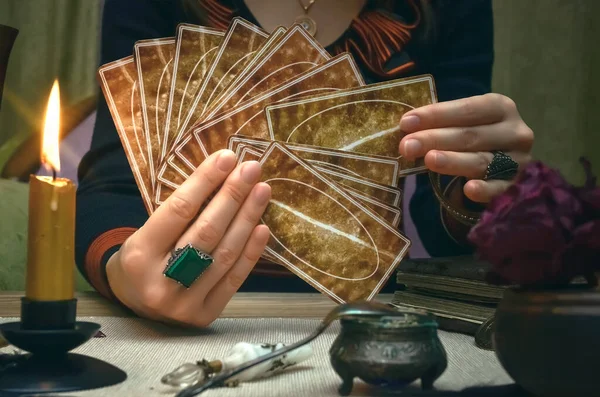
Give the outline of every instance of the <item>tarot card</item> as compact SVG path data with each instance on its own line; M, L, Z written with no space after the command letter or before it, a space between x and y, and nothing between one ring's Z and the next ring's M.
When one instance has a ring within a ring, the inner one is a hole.
M191 171L189 174L181 170L175 165L171 164L170 165L168 161L164 163L159 172L159 177L157 180L157 186L161 184L167 185L173 188L177 188L191 175ZM160 197L162 193L156 193L156 198Z
M238 77L230 85L216 102L207 117L209 119L216 114L234 108L243 102L253 98L330 59L331 57L306 30L299 25L295 25L273 46L269 48L267 54L261 57L257 56Z
M437 101L432 76L426 75L418 77L402 79L365 86L279 104L270 104L265 111L271 139L288 143L297 143L388 157L398 157L398 147L402 135L399 128L399 123L403 114L411 110Z
M348 194L366 206L370 208L385 221L396 227L399 225L401 218L401 209L391 206L365 194L361 191L340 185ZM252 160L259 161L261 156L264 154L264 150L255 148L244 144L239 144L235 152L239 163ZM319 169L319 166L313 166L314 170L321 172L324 176L329 176L327 169Z
M231 135L228 139L227 148L235 153L239 153L239 148L240 146L253 148L258 151L263 152L269 146L272 141L265 139L247 137L243 135Z
M255 52L250 60L245 65L243 69L238 71L228 83L226 86L220 87L218 94L211 98L210 104L207 106L202 119L205 120L209 119L219 112L219 105L223 98L227 96L228 93L235 89L245 76L256 68L256 65L262 62L265 58L278 44L287 33L287 28L280 26L273 30L265 42Z
M180 158L173 155L171 155L163 165L159 173L158 180L163 180L167 182L171 181L176 183L178 183L174 181L181 181L181 178L187 179L194 171L194 168L189 167L187 163L183 162Z
M261 156L265 153L263 150L244 145L240 143L234 152L238 160L238 164L248 161L259 161Z
M378 184L367 179L358 177L340 172L336 170L331 170L317 166L315 167L321 172L326 172L329 179L334 181L345 187L351 187L383 202L391 206L398 207L400 206L402 196L402 192L399 188Z
M209 68L193 102L188 109L188 112L180 126L177 140L181 139L188 129L201 121L212 100L217 98L219 94L251 60L257 51L265 42L269 36L266 32L242 18L234 18L227 31Z
M152 214L155 208L151 198L153 190L153 180L150 176L148 154L148 142L143 131L144 127L141 114L141 105L136 66L132 55L104 65L99 68L97 77L115 125L131 169L148 214Z
M388 186L377 184L369 180L344 173L337 169L331 169L324 167L320 164L315 164L307 161L314 169L326 175L328 178L344 187L350 187L368 197L375 199L392 207L399 208L401 203L402 193L400 189ZM248 146L242 143L237 146L235 153L239 156ZM263 148L256 148L248 147L252 149L251 153L258 156L265 151ZM302 158L301 155L297 154L285 145L288 150Z
M170 90L172 70L172 61L175 48L175 38L165 38L145 40L136 42L134 48L134 57L137 68L140 89L142 117L144 124L144 130L149 139L148 156L151 178L155 180L155 170L159 164L161 154L162 136Z
M173 64L173 76L171 80L170 95L170 100L168 104L164 130L161 157L161 162L173 146L175 142L182 119L186 114L187 109L195 97L205 75L216 53L225 33L224 31L188 24L180 24L177 28L176 45Z
M190 164L184 161L179 157L175 156L174 154L170 154L163 163L158 171L157 183L155 190L155 201L158 205L162 202L160 198L164 195L161 191L161 187L165 184L174 188L176 188L192 174L196 167L191 167Z
M242 144L237 149L236 155L238 160L238 164L248 161L260 161L261 155L262 157L263 152L249 146L246 146ZM275 263L278 263L277 258L265 251L262 255L263 258Z
M165 200L180 186L173 186L160 182L157 183L157 188L160 187L160 189L156 189L161 193L159 193L155 203L157 204L155 205L162 205Z
M176 171L185 176L189 176L194 171L197 166L193 167L188 163L183 161L180 157L173 155L168 157L168 161L169 165L173 167Z
M373 197L367 195L363 192L341 184L337 184L342 188L351 196L369 208L373 210L373 212L377 214L384 220L396 228L400 225L402 218L402 210L398 207L392 206ZM328 174L322 170L316 170L321 172L323 175L328 176Z
M261 157L262 173L261 180L272 187L272 198L261 220L270 230L271 236L266 250L284 265L319 291L340 303L374 298L392 274L408 251L410 241L389 224L383 221L370 210L296 156L279 143L273 142Z
M268 52L269 48L273 47L277 42L277 41L283 37L286 31L285 28L279 28L274 31L266 42L258 49L250 62L253 62L255 59L263 57ZM188 168L185 164L183 164L181 159L173 157L172 151L166 155L168 163L175 166L173 170L168 171L167 173L171 174L172 172ZM179 131L178 135L176 139L179 140L181 136L185 135L183 131ZM166 175L166 179L169 180L170 176ZM163 171L163 177L165 174ZM160 175L158 179L161 179Z
M174 152L193 168L202 162L209 154L226 147L229 135L241 134L261 138L268 138L268 132L264 109L267 104L289 100L298 96L323 92L337 91L341 89L358 86L363 81L359 71L350 54L340 54L323 64L304 73L276 88L252 99L208 122L203 124L194 130L193 134L185 138Z
M190 176L193 171L192 170L188 170L185 164L176 164L182 160L172 155L161 165L161 167L158 172L157 182L155 188L154 201L156 205L161 205L171 192L165 190L165 186L173 190L177 188Z
M286 147L295 154L307 161L312 165L316 165L338 171L347 174L368 179L380 184L394 187L398 187L398 180L401 175L399 164L396 159L386 157L366 155L359 153L343 151L299 144L291 144L287 143ZM247 137L242 135L232 135L229 138L228 148L234 151L237 144L242 143L256 147L266 148L271 142L271 140Z

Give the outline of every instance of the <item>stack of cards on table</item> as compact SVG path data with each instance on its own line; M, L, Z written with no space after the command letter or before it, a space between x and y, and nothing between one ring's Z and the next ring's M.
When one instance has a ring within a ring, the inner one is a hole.
M374 298L408 251L411 242L399 232L402 193L398 186L400 177L425 171L423 163L408 162L397 155L400 138L399 120L406 111L437 101L432 76L422 76L366 85L351 55L346 53L332 56L300 26L280 27L269 34L245 20L238 18L233 20L227 31L186 24L179 25L173 37L138 41L130 56L104 65L99 69L98 78L145 205L150 215L212 153L227 148L234 150L240 161L257 160L262 164L262 180L272 186L272 199L262 219L272 234L263 258L287 268L320 291L339 302Z

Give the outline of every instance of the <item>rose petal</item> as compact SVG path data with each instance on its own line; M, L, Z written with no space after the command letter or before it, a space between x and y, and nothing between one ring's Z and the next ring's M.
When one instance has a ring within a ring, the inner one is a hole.
M583 206L576 189L567 183L558 171L550 168L539 162L534 162L525 167L518 176L516 182L503 193L492 200L482 215L479 223L472 228L468 236L469 240L476 246L477 252L481 258L490 262L493 267L491 273L502 280L517 284L534 284L544 280L548 282L563 282L568 278L562 268L564 254L578 221L584 213Z
M560 262L554 261L552 255L544 251L528 252L515 255L511 258L511 262L502 267L493 269L501 277L510 281L514 284L525 286L539 284L541 280L554 283L558 283L562 277L560 271L561 267Z
M580 189L578 192L578 198L582 201L586 215L588 219L594 217L600 217L600 187L596 188L588 189Z

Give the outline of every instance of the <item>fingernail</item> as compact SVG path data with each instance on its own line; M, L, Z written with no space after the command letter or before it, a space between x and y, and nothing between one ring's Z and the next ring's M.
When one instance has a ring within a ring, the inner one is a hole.
M256 190L256 199L258 203L258 204L263 205L267 203L270 200L271 196L271 189L269 185L265 183L261 183L260 185L257 185Z
M217 159L217 166L220 170L224 171L228 171L232 170L236 162L235 155L234 153L228 150L219 154L219 156Z
M435 155L435 159L434 159L436 166L441 168L445 168L448 162L448 159L446 155L442 153L436 153Z
M405 149L405 156L410 157L416 157L420 155L423 147L420 141L413 139L408 139L410 140L406 141L404 149Z
M414 115L409 115L411 116L403 117L401 120L400 124L400 128L402 131L409 132L413 132L419 127L420 123L420 119L418 116Z
M243 181L249 184L254 183L259 179L261 169L259 163L255 161L249 161L251 162L246 162L242 165L241 174Z

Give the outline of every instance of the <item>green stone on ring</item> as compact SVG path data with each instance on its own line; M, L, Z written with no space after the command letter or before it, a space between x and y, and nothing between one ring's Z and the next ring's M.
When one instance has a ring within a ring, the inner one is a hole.
M211 256L195 248L190 244L188 244L184 247L176 250L168 261L167 266L163 274L167 277L176 281L187 288L191 286L193 282L201 276L203 272L207 270L213 262L214 260Z

